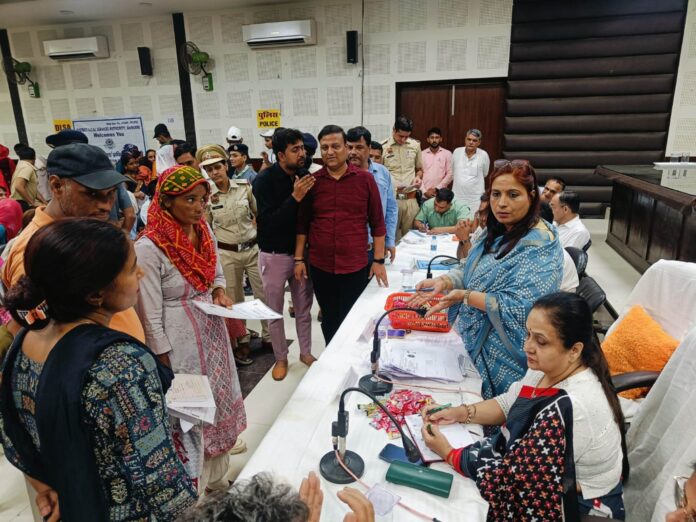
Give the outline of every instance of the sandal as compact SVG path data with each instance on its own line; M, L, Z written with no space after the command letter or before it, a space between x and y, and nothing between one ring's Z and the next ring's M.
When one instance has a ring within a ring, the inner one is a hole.
M234 358L235 361L237 366L248 366L254 363L254 360L250 358L247 356L239 356L235 355Z

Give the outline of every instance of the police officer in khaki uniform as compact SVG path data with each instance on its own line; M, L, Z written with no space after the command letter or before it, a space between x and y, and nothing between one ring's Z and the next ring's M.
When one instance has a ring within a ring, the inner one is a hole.
M413 122L405 116L399 116L395 122L391 137L381 142L383 149L383 164L390 172L395 189L398 207L398 218L396 234L397 241L411 229L415 218L419 210L416 193L421 184L423 173L423 167L420 144L417 140L410 138L413 126Z
M228 156L219 145L207 145L198 150L197 156L201 166L213 181L214 185L206 212L208 220L217 239L220 259L227 284L227 295L231 296L234 302L243 302L245 298L243 286L243 275L246 273L251 285L254 297L263 301L265 297L263 286L258 267L259 248L256 242L257 233L255 220L257 212L256 201L253 195L250 183L244 179L231 180L228 176ZM235 358L238 364L247 365L253 362L249 357L249 335L248 330L245 336L237 340L238 347L235 351ZM270 336L267 327L267 321L262 321L262 337L264 348L271 349Z

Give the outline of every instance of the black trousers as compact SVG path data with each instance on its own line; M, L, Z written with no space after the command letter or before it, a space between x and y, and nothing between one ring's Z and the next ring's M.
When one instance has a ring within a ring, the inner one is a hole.
M324 271L310 265L310 274L314 288L315 295L323 316L321 327L327 346L365 287L368 275L368 267L352 273L344 274L335 274Z

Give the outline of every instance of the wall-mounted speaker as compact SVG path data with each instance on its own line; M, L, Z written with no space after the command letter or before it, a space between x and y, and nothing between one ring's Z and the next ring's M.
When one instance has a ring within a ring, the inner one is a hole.
M348 63L354 64L358 63L358 30L346 31L346 44L347 54L346 58Z
M137 47L139 61L140 67L141 75L148 76L153 76L153 66L151 57L150 48L146 47Z

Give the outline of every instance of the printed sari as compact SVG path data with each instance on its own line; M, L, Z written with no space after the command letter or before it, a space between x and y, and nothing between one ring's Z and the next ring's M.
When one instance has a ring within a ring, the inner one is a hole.
M523 348L526 318L534 302L540 297L558 290L562 279L563 259L562 249L555 229L541 219L538 224L527 233L508 254L501 259L495 259L502 246L500 237L492 244L492 252L484 252L485 235L473 246L465 264L449 271L447 275L452 281L455 289L467 289L486 293L486 312L473 307L461 305L456 326L473 361L483 380L482 395L485 400L504 393L512 383L519 380L524 376L527 366Z

